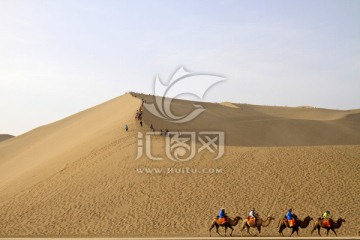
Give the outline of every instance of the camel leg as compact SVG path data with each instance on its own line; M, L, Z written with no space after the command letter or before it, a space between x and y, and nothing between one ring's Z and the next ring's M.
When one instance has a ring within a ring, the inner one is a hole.
M249 229L250 231L250 227L247 225L246 224L247 232L250 236L251 235Z
M227 226L225 226L225 238L226 236Z
M299 232L298 234L299 228L295 228L294 231L295 233L296 231L297 236L299 236Z
M212 224L209 229L209 232L211 238L211 232L215 225L216 224Z
M316 227L315 225L311 231L311 235L312 235L316 228Z
M219 232L219 225L215 223L215 225L216 233L220 235L221 237L221 234Z
M291 231L290 238L296 231L297 235L298 236L299 236L298 231L299 230L298 227L296 227L296 226L292 228L292 233Z
M331 228L331 229L334 233L336 237L337 235L337 234L334 228Z
M283 230L280 230L279 228L279 235L283 237L284 237Z
M229 226L229 227L231 230L230 236L232 236L232 234L233 230L234 230L232 226Z
M243 232L246 226L248 234L249 234L249 232L248 225L244 222L244 224L243 222L240 228L241 236L243 236Z
M284 234L283 231L287 228L285 224L283 224L282 227L281 232L281 234L284 238Z
M216 231L218 235L222 236L219 232L219 225L216 224L215 227L216 225Z
M240 232L242 238L243 235L244 225L241 225L240 228Z
M295 229L293 227L290 235L290 237L291 237L295 231Z
M278 231L280 235L280 236L284 236L283 232L284 228L283 224L280 224L279 222L279 227Z
M320 226L317 227L318 233L318 234L321 238L320 230Z
M313 233L317 228L318 234L321 238L320 229L320 225L315 225L311 232L311 236Z
M327 237L329 233L329 231L331 229L328 228L326 229L327 233Z
M259 234L259 238L261 235L261 226L257 227Z

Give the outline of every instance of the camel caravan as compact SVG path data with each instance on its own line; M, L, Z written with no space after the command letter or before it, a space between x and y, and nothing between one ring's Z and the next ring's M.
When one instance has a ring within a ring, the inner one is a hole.
M340 217L336 222L330 216L330 211L326 211L320 218L314 219L309 216L306 217L302 220L297 217L297 215L292 212L292 209L289 209L287 213L284 217L279 220L277 228L280 235L284 237L283 230L290 227L291 231L290 237L296 232L297 236L299 236L299 229L304 229L309 226L311 221L314 221L313 228L312 226L311 235L316 229L318 231L318 235L321 236L320 231L321 227L325 229L328 236L330 230L337 236L335 229L341 228L342 223L346 221ZM255 209L252 209L247 217L243 219L239 215L234 218L228 217L226 213L224 208L221 208L219 215L213 219L209 230L210 238L211 236L211 232L214 226L218 235L222 236L219 232L220 227L225 229L225 236L227 236L227 231L228 227L231 230L230 235L231 237L234 230L234 227L238 225L240 226L241 236L243 235L243 231L246 227L247 234L251 235L250 231L251 227L257 229L258 236L261 236L261 228L269 226L275 219L272 215L264 219L260 217L258 213L255 212Z

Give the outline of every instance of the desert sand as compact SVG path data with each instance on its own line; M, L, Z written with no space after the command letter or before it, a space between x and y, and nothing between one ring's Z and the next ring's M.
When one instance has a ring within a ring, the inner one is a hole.
M155 117L145 110L143 128L134 119L134 114L141 104L140 97L150 102L154 99L149 95L126 94L119 97L56 122L46 125L0 143L0 237L117 237L208 236L208 228L221 207L225 207L228 215L234 217L238 215L244 218L253 206L262 217L273 216L277 219L262 231L262 236L277 236L277 223L290 206L301 219L309 215L315 218L329 208L334 219L341 217L347 220L337 232L339 236L356 236L359 230L360 166L360 110L345 111L302 107L277 107L230 103L200 103L206 110L194 120L185 124L170 123ZM138 145L138 132L146 134L151 123L156 130L185 131L225 131L225 154L216 161L205 151L198 153L191 161L177 162L167 159L163 150L166 137L154 136L153 155L164 157L161 161L150 160L144 155L136 161ZM219 169L219 173L146 173L141 170L154 169ZM179 114L191 111L193 102L181 100L173 100L172 112ZM300 236L310 236L311 223L309 228L300 230ZM233 235L240 236L239 226L236 226ZM123 130L126 123L130 131ZM288 228L284 235L291 234Z

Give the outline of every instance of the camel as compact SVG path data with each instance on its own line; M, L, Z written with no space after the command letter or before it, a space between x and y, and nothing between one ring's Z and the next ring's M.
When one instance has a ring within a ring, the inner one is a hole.
M244 219L240 228L242 234L242 232L246 226L247 230L247 232L250 236L251 235L249 231L250 227L254 228L258 228L257 229L259 233L259 237L261 233L261 227L267 227L271 222L271 221L275 220L275 218L271 216L268 216L266 220L260 219L262 218L257 218L255 224L249 224L249 220L248 219Z
M224 223L220 223L219 218L217 217L214 219L209 229L209 233L211 238L211 230L215 227L216 227L216 231L221 237L221 235L218 230L219 230L219 227L224 227L225 229L225 237L226 235L227 228L230 228L231 230L230 236L232 236L233 228L234 225L235 227L242 218L239 216L238 216L233 219L232 219L228 217L227 216L227 220L225 224Z
M323 219L319 218L316 222L315 220L314 226L311 232L312 235L316 228L318 231L318 235L321 236L320 231L320 229L321 227L326 229L327 231L327 237L328 235L330 230L332 230L337 237L337 234L335 230L336 229L340 228L343 222L345 222L345 219L339 218L336 222L331 219L329 219L330 221L330 227L326 226L323 222Z
M283 230L288 227L292 229L290 236L290 238L295 231L297 234L297 236L299 236L298 232L299 230L299 226L300 228L304 228L308 227L309 224L311 220L313 220L314 219L309 216L307 216L302 222L301 220L296 218L296 225L292 227L289 226L287 221L286 218L280 220L278 225L279 229L279 233L281 236L285 236L283 234Z

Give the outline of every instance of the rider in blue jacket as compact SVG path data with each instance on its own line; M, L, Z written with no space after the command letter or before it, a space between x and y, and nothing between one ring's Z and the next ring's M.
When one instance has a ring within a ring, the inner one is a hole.
M220 209L219 218L225 218L226 214L225 213L225 209L223 208Z
M286 215L287 220L289 220L293 219L295 215L292 213L292 209L289 209Z

